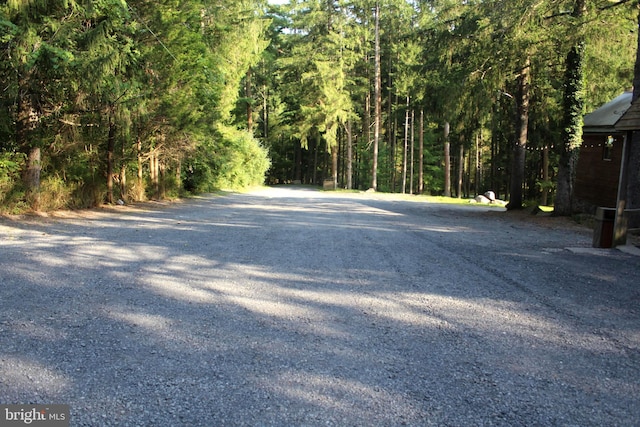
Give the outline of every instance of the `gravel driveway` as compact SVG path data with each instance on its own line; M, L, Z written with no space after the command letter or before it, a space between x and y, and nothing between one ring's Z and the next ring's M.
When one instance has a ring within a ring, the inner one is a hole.
M525 220L519 215L481 207L439 205L374 194L327 193L284 186L250 193L206 197L154 208L127 208L68 214L66 218L0 219L0 403L70 404L72 426L342 426L451 425L632 426L640 423L640 257L614 250L591 250L591 231L556 219Z

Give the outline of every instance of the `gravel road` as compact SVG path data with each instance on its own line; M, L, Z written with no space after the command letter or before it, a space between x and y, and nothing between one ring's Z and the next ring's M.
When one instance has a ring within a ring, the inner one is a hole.
M440 205L376 194L330 193L292 186L199 198L156 207L118 208L46 217L0 220L0 403L70 404L72 426L552 426L632 426L640 424L640 257L616 250L592 250L591 231L558 219L535 219L484 207Z

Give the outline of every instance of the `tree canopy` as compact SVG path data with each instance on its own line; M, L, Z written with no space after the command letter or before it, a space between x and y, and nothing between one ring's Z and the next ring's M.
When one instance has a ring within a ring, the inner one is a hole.
M331 179L333 186L366 190L375 183L376 190L469 196L491 190L517 208L529 201L552 203L558 184L557 205L564 208L570 193L570 179L579 148L581 116L632 86L637 45L638 13L635 2L596 0L293 0L284 5L270 5L267 0L167 1L124 0L74 1L13 0L0 4L0 82L2 86L0 125L0 199L7 210L93 206L99 203L157 198L268 183L301 182L315 185Z

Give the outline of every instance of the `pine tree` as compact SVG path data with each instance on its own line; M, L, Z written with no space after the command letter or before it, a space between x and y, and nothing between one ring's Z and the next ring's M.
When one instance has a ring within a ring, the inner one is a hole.
M73 41L69 36L70 30L76 21L63 19L74 9L78 7L73 1L34 1L32 2L7 2L0 7L0 21L6 48L3 52L3 68L6 85L4 97L9 101L9 110L14 113L15 130L13 134L18 148L27 158L22 174L23 182L29 204L35 209L39 208L40 186L42 163L42 149L47 140L49 126L55 127L56 116L65 102L64 89L69 65L73 57L71 50Z

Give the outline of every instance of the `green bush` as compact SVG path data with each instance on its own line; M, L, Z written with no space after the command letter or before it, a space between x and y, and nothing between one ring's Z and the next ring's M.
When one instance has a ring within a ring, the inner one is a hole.
M215 190L212 183L214 182L213 173L211 166L201 153L198 156L188 161L182 173L183 187L185 192L193 194L208 192Z
M24 155L18 153L2 152L0 155L0 212L14 214L20 213L28 210L28 206L25 200L25 190L22 184L20 173L24 164Z
M73 186L68 184L60 176L51 176L42 179L40 187L39 208L44 211L49 211L69 208L71 205L73 193Z
M215 165L214 170L214 187L222 189L241 189L264 184L266 174L271 164L266 150L250 133L232 128L225 127L220 129L221 137L222 135L221 146L216 156L213 160Z
M265 177L271 163L266 149L248 132L229 127L219 127L218 132L218 139L202 144L195 157L188 160L185 165L182 175L184 190L189 193L201 193L224 189L236 190L264 184Z

